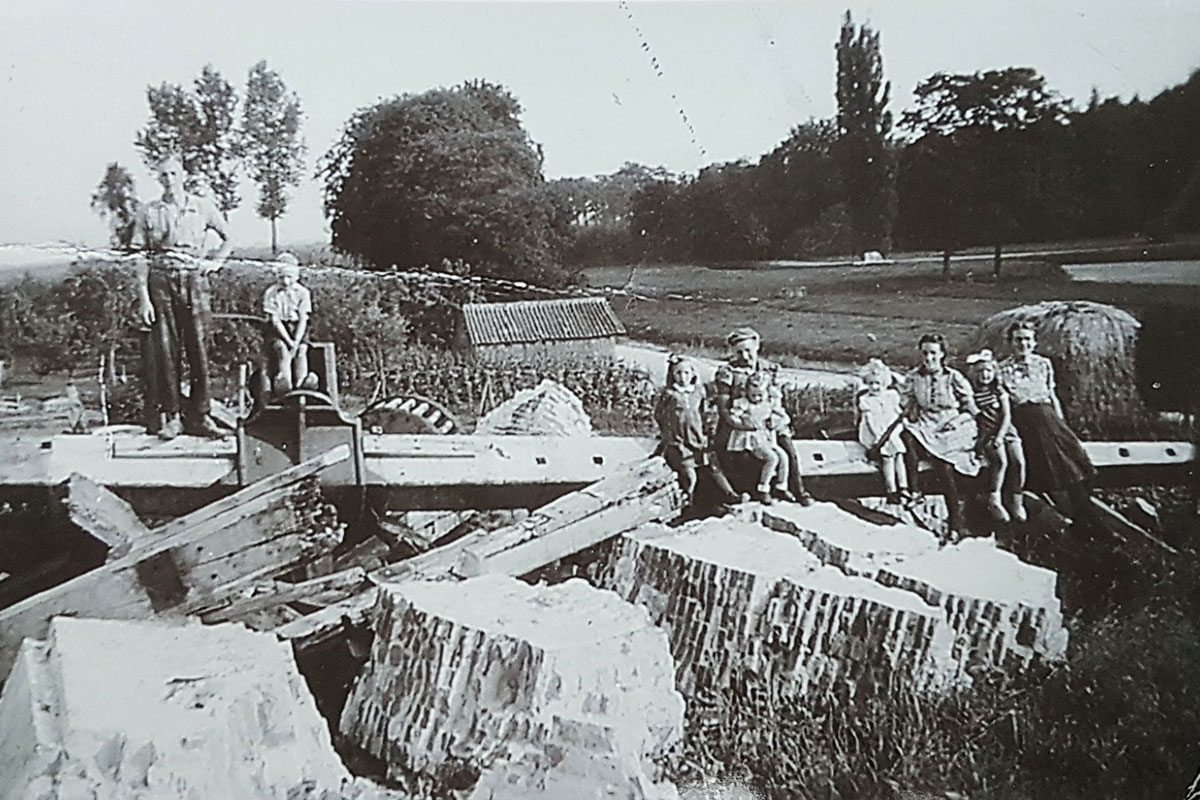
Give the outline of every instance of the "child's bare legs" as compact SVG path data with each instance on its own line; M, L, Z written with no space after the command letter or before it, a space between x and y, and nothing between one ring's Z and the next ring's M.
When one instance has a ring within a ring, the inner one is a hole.
M292 376L291 357L288 346L281 339L273 338L270 344L273 354L272 360L275 372L271 377L275 394L284 394L293 388Z
M308 345L302 342L297 344L296 351L291 363L292 385L296 387L302 386L309 373L308 352Z
M693 454L684 452L681 448L674 446L664 447L664 458L668 464L677 474L679 482L684 494L684 505L692 505L694 497L694 492L697 481L697 473L696 460Z
M789 473L790 464L786 453L781 446L776 445L772 448L778 460L773 481L775 487L783 491L788 491Z
M753 456L762 462L759 481L756 492L758 501L766 503L771 502L770 495L772 483L778 470L781 458L781 447L765 444L754 448L749 451Z
M1008 466L1003 487L1006 502L1005 505L1014 520L1022 523L1028 519L1023 502L1023 493L1026 475L1026 467L1024 458L1022 442L1015 437L1011 437L1004 442L1004 450L1007 456Z
M988 509L994 519L1000 522L1010 522L1010 517L1002 502L1001 491L1003 487L1008 466L1008 460L1006 448L1003 442L990 442L983 449L982 453L986 462L989 495L988 502Z
M902 463L902 454L881 455L880 465L884 480L886 490L890 502L896 502L899 498L899 491L907 489L907 476Z

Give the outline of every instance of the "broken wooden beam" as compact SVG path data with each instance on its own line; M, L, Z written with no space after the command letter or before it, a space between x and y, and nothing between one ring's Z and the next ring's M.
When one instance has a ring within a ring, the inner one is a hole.
M1139 545L1148 546L1162 554L1170 556L1180 556L1180 551L1130 520L1111 506L1098 498L1090 497L1092 506L1107 530L1122 542L1131 545Z
M470 534L448 545L382 569L371 576L375 582L421 578L470 577L488 572L520 576L649 521L669 515L682 502L676 475L661 458L655 457L622 466L603 479L541 507L517 524L491 532L483 531Z
M135 545L148 541L152 535L150 530L127 502L105 487L84 475L75 473L54 489L52 501L57 498L61 509L70 523L108 548L108 560L115 560L127 554Z
M51 617L63 615L116 619L135 619L180 613L180 608L210 601L222 588L237 581L273 576L331 550L340 537L336 521L320 494L314 477L322 470L349 457L349 448L341 447L260 481L156 530L155 535L123 557L24 600L0 612L0 674L6 674L23 638L45 636Z
M259 581L245 582L231 587L204 605L186 606L185 613L199 615L204 622L209 623L236 620L256 612L299 601L314 602L320 605L331 605L368 586L367 572L359 566L321 577L295 583L277 581L263 582Z
M543 506L518 523L495 531L476 531L452 543L369 573L373 585L417 579L442 579L495 573L521 576L650 521L670 515L682 502L676 476L661 458L655 457L623 466L604 479ZM375 588L276 629L276 634L303 650L336 637L347 626L367 625L376 594Z

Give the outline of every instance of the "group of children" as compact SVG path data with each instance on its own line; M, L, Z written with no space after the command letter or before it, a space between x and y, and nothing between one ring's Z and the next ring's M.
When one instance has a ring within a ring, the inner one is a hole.
M722 469L705 430L706 392L692 363L680 355L672 355L669 359L665 386L656 402L655 417L659 427L664 459L679 474L687 508L693 506L699 473L703 471L714 483L722 503L731 504L753 499L768 505L777 499L796 503L798 499L789 488L789 456L778 442L780 433L790 435L791 420L783 409L779 390L766 372L754 373L746 384L745 396L732 399L730 410L731 431L723 448L726 452L747 454L759 462L758 482L753 493L741 494L733 489Z
M882 472L889 502L910 505L921 497L915 486L910 487L909 476L916 476L917 459L927 451L965 474L986 473L989 512L996 521L1026 520L1023 498L1025 474L1022 443L1013 424L1011 403L992 352L986 349L966 357L967 377L944 364L945 345L939 336L931 335L922 340L923 366L902 377L897 375L879 359L870 359L861 371L864 387L858 398L858 439ZM937 384L930 376L943 378L940 398Z
M1012 406L993 353L985 349L966 358L968 378L945 364L946 345L941 337L933 333L921 339L922 365L901 377L878 359L870 359L861 372L864 387L858 398L858 438L882 473L889 502L911 505L921 497L916 482L918 459L931 456L948 471L974 475L984 470L988 488L988 510L997 521L1026 520L1023 498L1025 463L1022 442L1013 423ZM756 460L760 469L753 498L768 504L774 499L796 500L789 488L790 461L779 439L791 435L791 421L782 406L779 388L767 372L753 372L746 381L744 392L730 403L726 431L719 448L713 448L705 432L706 392L691 362L675 354L669 359L666 385L658 399L655 411L665 458L680 477L687 505L692 505L700 474L709 475L724 504L750 499L735 492L719 466L718 454L744 452ZM957 497L951 476L947 499L957 512Z

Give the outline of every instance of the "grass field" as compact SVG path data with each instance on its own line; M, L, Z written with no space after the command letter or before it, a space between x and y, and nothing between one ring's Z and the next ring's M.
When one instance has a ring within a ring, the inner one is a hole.
M895 364L913 363L918 337L931 330L945 335L953 352L962 353L980 322L1006 308L1053 299L1088 300L1120 306L1137 316L1149 308L1166 303L1183 304L1200 309L1200 286L1075 282L1056 264L1039 260L1006 260L1000 281L992 278L989 263L955 262L947 282L938 263L918 262L863 266L830 266L718 269L691 265L593 268L586 271L590 285L625 289L637 296L613 298L613 306L633 337L663 344L723 350L723 336L733 327L750 324L762 333L765 352L808 362L859 363L875 355Z

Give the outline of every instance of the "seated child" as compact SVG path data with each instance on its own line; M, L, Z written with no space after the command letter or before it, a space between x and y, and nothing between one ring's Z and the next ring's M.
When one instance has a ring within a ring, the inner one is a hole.
M906 449L901 437L899 422L903 411L903 402L899 392L894 388L894 373L879 359L870 359L861 372L865 389L858 397L859 424L858 429L859 442L867 449L868 456L881 468L889 503L896 504L908 499L907 476L902 464L903 455Z
M712 480L725 503L737 503L742 499L732 488L709 451L708 438L704 430L705 391L691 363L676 354L669 358L666 384L658 397L655 409L655 419L659 427L665 460L678 475L685 497L685 508L694 509L698 470L702 468Z
M1010 397L998 378L998 368L991 351L986 349L967 357L968 376L974 391L974 401L977 408L976 421L978 430L976 451L985 464L989 492L988 509L994 519L1006 523L1012 519L1023 523L1027 518L1023 503L1025 464L1022 443L1012 422Z
M315 383L315 376L309 376L307 353L307 331L312 308L310 291L299 283L299 260L290 252L278 256L278 281L266 289L263 299L263 310L268 319L266 339L268 369L274 394L283 394L298 386Z
M748 452L763 463L754 498L765 504L773 503L772 496L792 502L798 502L788 488L788 475L789 463L786 451L778 444L777 434L789 427L790 421L771 395L769 377L764 373L755 373L747 382L746 397L733 400L731 411L733 425L727 449L732 452L743 451Z

